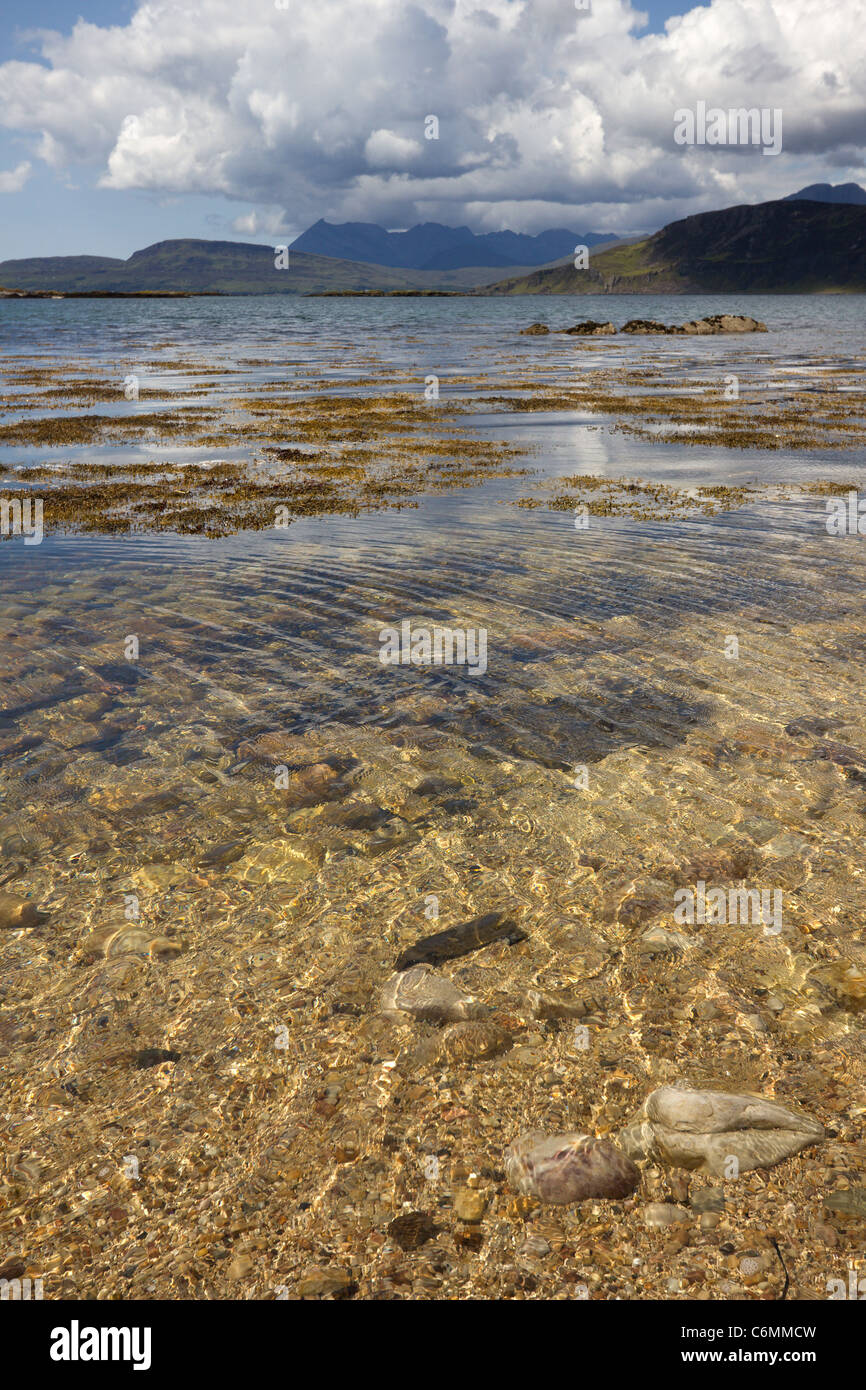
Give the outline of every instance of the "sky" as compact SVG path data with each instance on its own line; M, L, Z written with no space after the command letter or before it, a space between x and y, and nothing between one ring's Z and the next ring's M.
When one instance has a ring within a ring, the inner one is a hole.
M553 227L634 235L699 211L783 196L813 182L866 182L866 0L714 0L702 6L653 0L367 0L2 0L0 11L0 260L33 255L95 254L123 257L156 241L182 236L287 243L317 219L371 221L396 229L422 221L531 232ZM753 146L677 143L676 112L711 107L781 110L782 152L769 157Z

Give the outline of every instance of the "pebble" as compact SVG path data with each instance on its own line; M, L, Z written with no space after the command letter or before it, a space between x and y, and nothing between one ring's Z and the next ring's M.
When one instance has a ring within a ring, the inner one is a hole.
M134 1057L135 1064L138 1069L146 1069L167 1062L176 1062L180 1060L181 1054L175 1051L155 1048L149 1048L138 1051Z
M448 1059L454 1061L469 1061L480 1060L497 1056L509 1050L513 1045L513 1038L511 1034L491 1022L484 1020L460 1022L452 1025L445 1030L442 1039L442 1050Z
M743 1014L737 1020L741 1025L749 1031L756 1034L762 1034L767 1032L767 1027L763 1019L760 1014Z
M440 776L432 776L425 779L414 788L414 792L417 796L430 797L447 796L462 790L462 783L454 779Z
M708 999L699 1001L695 1006L694 1011L696 1017L704 1021L712 1021L722 1018L722 1012L714 1001Z
M578 1202L591 1198L621 1198L632 1192L639 1183L640 1173L630 1159L607 1140L574 1133L546 1135L538 1130L521 1135L505 1152L505 1172L510 1185L521 1194L556 1204Z
M655 925L647 929L641 936L638 942L638 951L642 954L652 955L657 954L670 954L693 948L702 942L700 938L691 938L685 934L674 930Z
M846 960L833 963L826 973L827 982L835 995L842 1001L843 1005L856 1010L862 1009L866 1003L866 969L860 964Z
M533 1019L564 1019L585 1017L591 1010L587 1000L574 996L563 990L528 990L526 996L526 1002Z
M183 949L181 942L161 936L154 938L149 942L148 953L151 957L166 959L181 954Z
M133 884L147 892L160 892L182 881L188 876L187 870L181 865L169 863L153 863L136 870L131 876Z
M148 955L153 938L151 932L140 927L125 927L114 932L104 941L104 955L109 958L125 954L133 954Z
M17 929L37 927L48 919L48 914L39 911L34 903L4 890L0 890L0 929Z
M831 1213L835 1216L851 1219L866 1218L866 1188L852 1188L848 1190L840 1190L825 1197L823 1202L824 1210Z
M771 840L764 845L764 853L770 856L780 858L786 858L793 855L800 856L811 847L809 842L802 837L792 833L785 833Z
M527 934L511 919L500 912L492 912L419 940L399 956L395 964L395 970L400 971L419 964L437 964L472 952L495 942L504 941L513 944L527 939Z
M518 1255L527 1258L543 1258L551 1252L551 1245L541 1235L529 1234L518 1249Z
M816 1223L813 1228L814 1237L822 1243L832 1248L838 1246L840 1242L839 1234L832 1227L822 1223Z
M469 1188L462 1188L455 1193L453 1204L454 1213L459 1220L469 1223L481 1221L487 1206L487 1200L483 1193Z
M247 1277L252 1269L252 1261L249 1256L242 1254L237 1254L228 1266L228 1278L233 1281L239 1281Z
M723 1211L725 1206L725 1198L722 1189L711 1187L705 1187L692 1192L690 1198L690 1204L697 1211L702 1213Z
M429 966L421 964L393 974L385 984L381 993L381 1008L386 1015L399 1018L401 1014L408 1014L417 1019L430 1022L459 1021L479 1018L487 1012L483 1004L448 979L436 973Z
M650 1203L643 1210L644 1223L648 1228L655 1229L666 1228L670 1226L685 1223L690 1220L689 1213L682 1208L672 1204L664 1203Z
M298 766L315 764L321 756L323 736L319 731L311 730L303 735L293 734L277 730L264 733L252 739L243 741L237 748L237 758L242 759L252 759L258 761L291 764Z
M387 1228L387 1234L402 1250L412 1250L418 1248L436 1236L438 1229L428 1213L415 1211L403 1214L391 1221Z
M774 1165L824 1138L824 1129L813 1117L790 1110L786 1105L747 1093L731 1093L718 1090L698 1090L681 1081L652 1091L632 1121L620 1135L620 1142L631 1159L651 1158L662 1163L702 1171L720 1177L731 1177L731 1158L736 1159L739 1173Z
M203 854L198 862L200 867L223 867L243 857L247 847L247 841L229 841L214 846Z
M690 1180L682 1174L675 1173L670 1175L668 1182L670 1196L670 1200L676 1203L682 1203L689 1200L690 1186Z
M309 1298L346 1295L354 1288L354 1282L350 1273L341 1269L312 1266L304 1274L296 1287L296 1292L299 1298Z

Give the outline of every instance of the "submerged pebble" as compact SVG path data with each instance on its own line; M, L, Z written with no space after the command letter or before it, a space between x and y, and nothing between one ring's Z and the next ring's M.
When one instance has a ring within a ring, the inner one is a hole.
M442 1050L448 1059L454 1061L472 1061L495 1057L509 1050L513 1045L512 1035L492 1022L486 1020L455 1023L446 1029L442 1039Z
M640 1174L635 1164L609 1141L576 1133L546 1135L538 1130L521 1136L510 1145L505 1154L505 1172L511 1186L524 1195L537 1197L544 1202L560 1204L583 1201L589 1198L623 1198L638 1186Z
M0 929L11 929L32 928L40 925L47 920L48 915L39 911L35 905L28 900L0 889Z
M650 1203L643 1209L643 1219L646 1226L651 1229L663 1229L674 1225L687 1223L690 1219L689 1213L682 1208L669 1203Z
M296 1296L302 1299L331 1297L338 1298L349 1296L355 1287L350 1273L344 1269L316 1266L312 1266L307 1269L295 1288Z
M234 862L243 857L247 847L246 842L242 841L230 841L213 847L204 853L198 861L200 867L221 867Z
M454 1193L453 1206L454 1215L463 1222L474 1223L481 1220L487 1207L487 1199L483 1193L471 1188L463 1188Z
M320 760L323 741L322 733L311 730L302 735L280 730L273 730L261 734L254 738L245 740L236 749L238 759L250 759L256 761L312 766Z
M436 1236L438 1229L430 1215L424 1212L417 1211L406 1213L395 1218L387 1227L387 1233L403 1251L417 1249Z
M421 939L401 954L394 966L399 971L420 963L435 964L467 954L492 943L503 940L513 944L526 939L526 933L501 912L492 912L432 935Z
M858 1187L845 1190L840 1190L825 1197L823 1203L824 1209L839 1218L866 1220L866 1188Z
M649 955L660 954L671 954L690 949L697 945L702 944L700 937L691 938L684 933L665 928L658 924L647 929L641 936L638 943L638 949L641 954Z
M518 1257L539 1259L544 1257L550 1253L551 1247L548 1241L542 1236L533 1233L528 1234L517 1251Z
M108 936L104 944L104 953L107 958L129 953L147 955L150 949L151 943L154 939L151 932L141 927L134 926L121 928Z
M798 1113L781 1104L753 1094L693 1089L683 1082L653 1090L631 1123L621 1132L620 1141L631 1158L650 1158L661 1163L693 1169L721 1177L733 1177L756 1168L772 1166L825 1137L823 1127L810 1116Z
M701 1213L717 1213L723 1211L725 1206L725 1200L724 1193L720 1188L708 1187L691 1192L690 1203L693 1209Z
M594 1000L573 995L564 990L541 990L533 989L526 992L526 1003L533 1018L538 1019L559 1020L584 1017L597 1007Z
M137 1052L134 1058L137 1069L148 1069L166 1062L176 1062L180 1060L181 1055L178 1051L156 1048L147 1048Z
M486 1012L486 1007L474 996L466 992L447 978L436 973L428 965L418 965L392 975L382 989L381 998L382 1011L387 1015L409 1014L418 1020L435 1022L456 1021L481 1018Z

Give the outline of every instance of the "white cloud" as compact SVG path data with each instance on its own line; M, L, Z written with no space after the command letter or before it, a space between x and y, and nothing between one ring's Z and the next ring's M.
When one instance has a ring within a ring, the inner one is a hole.
M422 152L422 148L418 141L403 137L390 130L382 129L373 132L367 140L364 147L364 153L367 164L371 167L397 169L409 167L416 164Z
M33 169L29 162L21 162L14 170L6 171L0 171L0 193L13 193L21 191L28 180Z
M576 11L572 0L363 0L325 0L278 9L273 0L147 0L124 27L105 29L80 21L69 35L42 36L42 63L7 63L0 67L3 101L0 124L34 137L34 151L58 170L89 164L108 188L221 195L260 210L250 235L278 223L297 232L317 218L374 220L393 226L427 218L490 227L638 230L708 207L785 195L809 181L863 179L866 141L866 0L843 0L818 8L812 0L716 0L668 22L666 34L640 36L641 16L626 0L593 0L591 12ZM725 148L680 148L673 144L674 111L700 101L720 107L782 107L785 149L778 159ZM439 139L425 139L426 116L438 117Z
M254 210L247 214L239 216L232 221L232 229L236 232L243 235L261 238L265 236L272 239L281 236L285 236L287 232L282 211L271 209L269 210Z

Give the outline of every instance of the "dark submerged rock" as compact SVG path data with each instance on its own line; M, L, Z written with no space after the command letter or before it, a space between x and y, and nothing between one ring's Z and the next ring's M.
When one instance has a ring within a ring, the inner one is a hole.
M401 971L417 964L435 964L462 956L497 941L504 940L512 944L527 939L527 935L515 922L499 912L492 912L439 933L421 939L401 954L395 963L395 970Z

